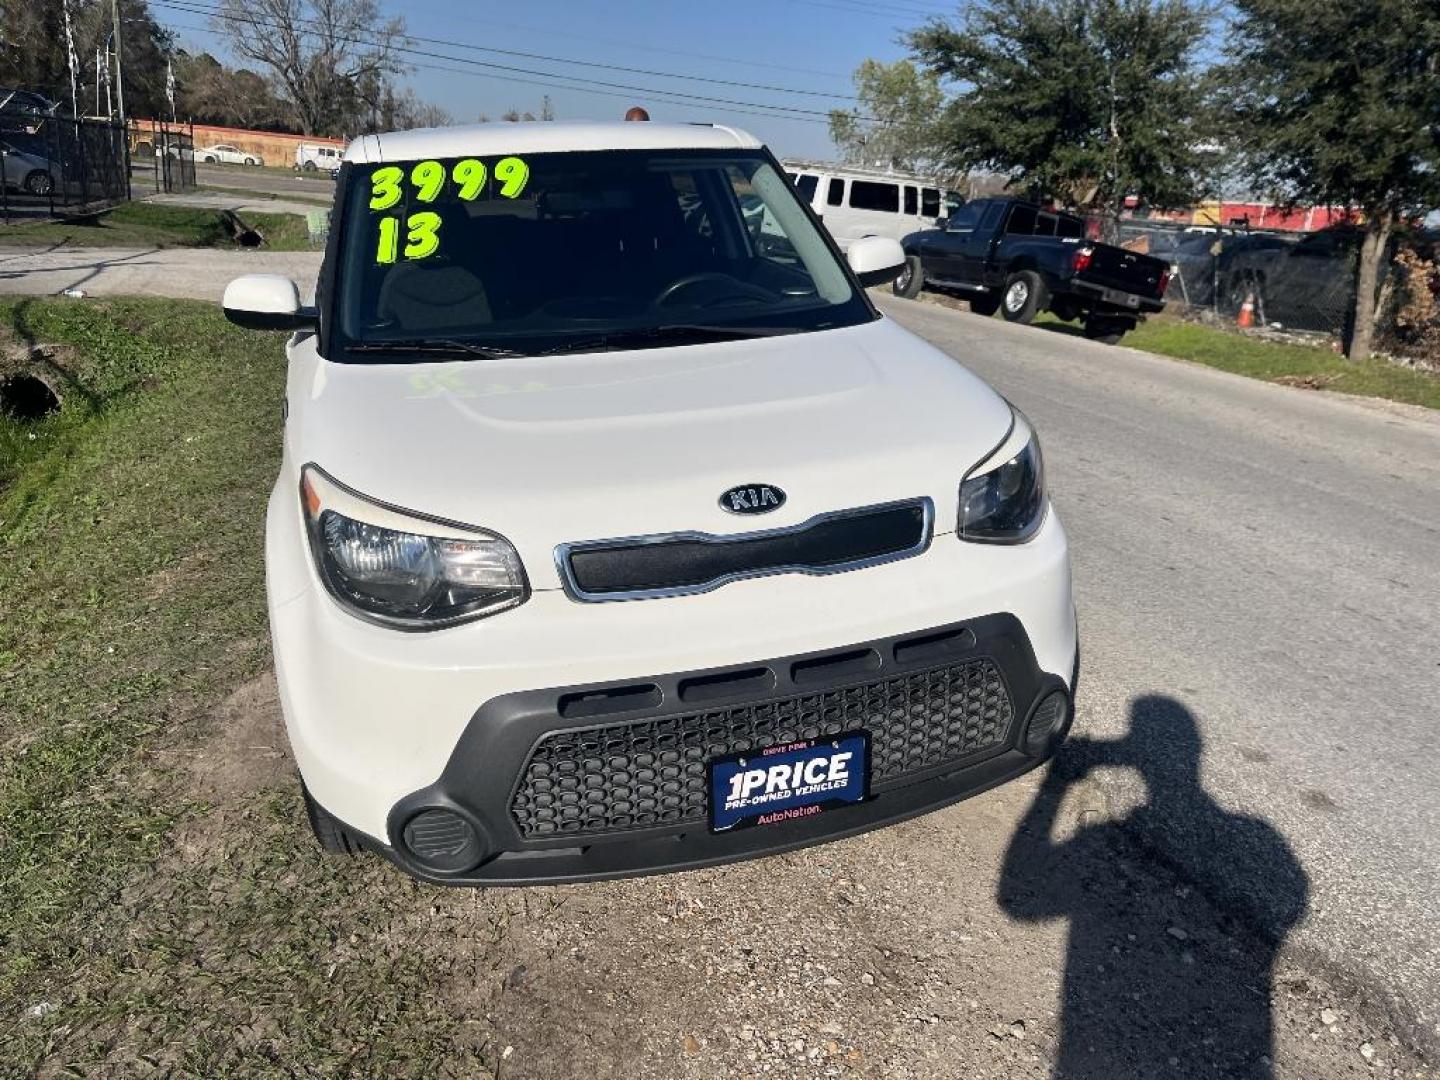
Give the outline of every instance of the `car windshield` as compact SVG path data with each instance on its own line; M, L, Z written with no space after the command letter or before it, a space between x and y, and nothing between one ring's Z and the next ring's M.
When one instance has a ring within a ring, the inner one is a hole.
M337 297L339 343L354 360L404 360L404 346L426 344L413 358L421 360L448 346L458 355L484 355L476 346L505 355L642 347L825 329L876 318L782 174L762 152L644 150L486 156L356 167L346 183Z

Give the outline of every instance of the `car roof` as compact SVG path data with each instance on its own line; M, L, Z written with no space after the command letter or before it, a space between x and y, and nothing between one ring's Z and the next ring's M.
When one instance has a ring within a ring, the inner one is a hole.
M759 149L762 144L747 132L725 126L705 124L666 124L650 122L499 122L368 135L354 140L346 150L345 160L355 162L408 161L456 156L639 149Z

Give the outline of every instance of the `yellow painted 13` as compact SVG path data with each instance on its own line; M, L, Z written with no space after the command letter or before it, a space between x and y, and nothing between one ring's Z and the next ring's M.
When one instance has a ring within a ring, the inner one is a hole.
M440 242L438 232L443 220L439 214L431 211L425 211L411 215L405 220L406 242L402 251L399 244L400 218L388 215L379 220L376 262L383 265L395 263L401 253L408 260L419 260L434 254L438 250Z

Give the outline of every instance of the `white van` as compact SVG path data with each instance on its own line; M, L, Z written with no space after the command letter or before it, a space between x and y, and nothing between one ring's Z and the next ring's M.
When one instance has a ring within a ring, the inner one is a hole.
M296 149L295 168L307 171L323 170L334 174L339 170L343 156L343 148L332 146L308 144L300 144Z
M874 235L898 239L922 229L934 227L940 218L946 217L965 201L961 195L940 185L934 178L877 169L788 160L783 164L802 199L812 207L843 251L854 240Z

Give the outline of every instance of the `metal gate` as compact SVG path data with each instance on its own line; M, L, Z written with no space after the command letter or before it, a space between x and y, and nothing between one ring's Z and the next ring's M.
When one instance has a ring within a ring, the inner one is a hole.
M142 134L135 147L137 158L152 155L155 192L190 192L197 187L195 168L195 144L193 123L167 123L151 120L149 124L148 139Z
M0 116L0 215L5 221L41 218L60 214L92 211L130 198L129 147L121 124L106 120L31 114L4 114Z

